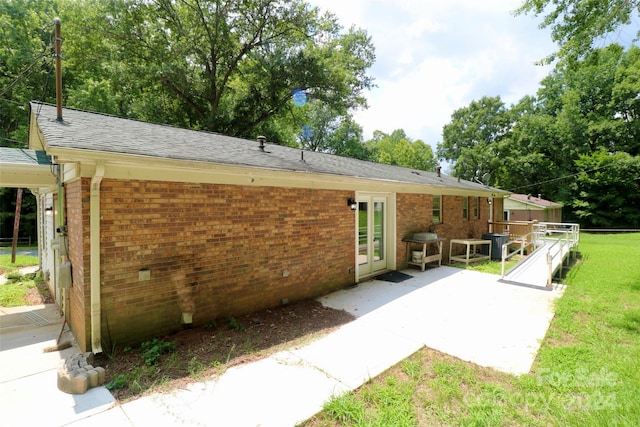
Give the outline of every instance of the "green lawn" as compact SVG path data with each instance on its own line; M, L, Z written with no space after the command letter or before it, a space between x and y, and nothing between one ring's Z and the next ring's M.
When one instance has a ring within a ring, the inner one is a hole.
M26 303L25 299L31 288L42 284L42 277L38 274L28 274L24 275L20 274L19 269L27 266L38 265L38 256L16 255L15 263L11 263L11 253L4 255L0 255L0 273L4 274L8 281L6 284L0 285L0 306L9 307L24 305Z
M449 265L452 267L472 270L485 273L501 275L502 269L501 261L484 261L480 262L475 262L467 264L460 262L455 262ZM521 258L520 255L515 255L510 259L505 262L505 273L518 262L519 262Z
M600 235L582 234L580 247L582 260L571 269L564 282L568 286L556 306L556 313L530 374L517 377L474 365L427 348L421 350L352 393L334 398L325 404L324 411L302 425L307 426L415 426L447 425L464 426L635 426L640 425L640 234Z

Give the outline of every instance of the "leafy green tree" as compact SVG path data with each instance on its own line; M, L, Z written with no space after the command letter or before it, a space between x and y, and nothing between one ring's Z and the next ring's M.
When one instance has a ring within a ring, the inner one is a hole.
M614 116L617 123L616 127L616 131L619 135L617 138L617 148L630 154L636 156L640 155L640 48L633 46L620 60L614 78L614 83L611 94L610 104L614 111Z
M560 154L562 146L559 142L555 129L555 119L545 113L534 97L526 96L510 109L514 123L508 136L496 143L492 153L496 155L490 172L492 177L490 184L517 192L528 193L541 193L547 196L556 195L555 184L539 184L562 174L557 162L564 157Z
M541 113L554 117L556 121L556 133L562 139L558 142L564 146L570 146L570 151L563 154L575 160L579 154L586 154L602 148L612 151L624 151L634 155L640 151L639 125L637 119L640 108L640 48L634 46L626 51L616 44L605 48L592 51L574 67L558 68L542 81L538 96L538 102L542 106Z
M371 152L363 141L363 134L361 126L353 120L351 116L341 118L339 125L329 139L329 145L332 149L334 154L365 160L371 160Z
M53 19L56 15L55 3L45 0L5 0L0 3L0 78L0 146L23 148L27 146L29 114L28 103L32 100L44 100L51 101L55 99L55 80L53 72ZM0 188L0 237L12 237L14 222L17 188ZM36 220L36 198L25 190L22 201L19 237L31 236L34 243L37 239Z
M571 66L559 66L542 81L536 97L528 96L508 108L497 98L485 97L453 113L451 122L443 128L443 143L438 146L438 155L454 162L457 173L468 179L478 176L482 182L485 171L491 174L491 185L521 193L543 194L545 198L564 203L566 215L592 226L599 224L629 224L635 216L637 193L621 191L603 177L583 176L582 172L599 166L610 158L616 161L624 154L636 159L640 152L640 140L638 116L640 109L640 48L633 46L626 51L617 44L594 50ZM604 215L596 211L602 207L595 199L599 196L614 208ZM579 188L574 186L576 176L581 176ZM613 171L618 172L614 166L606 166Z
M437 164L437 161L430 146L419 140L414 141L409 138L402 129L398 129L389 134L379 131L375 131L371 140L365 143L368 146L371 153L371 160L383 163L408 167L416 169L434 171Z
M588 155L583 155L576 161L576 165L581 171L572 186L572 198L570 202L575 217L583 226L598 228L636 228L640 227L640 172L640 156L632 156L627 153L620 152L613 154L609 153L604 150L600 150Z
M451 117L451 122L443 127L443 140L437 149L438 156L452 162L456 175L469 180L480 177L491 172L498 167L498 160L501 156L499 148L501 142L510 135L513 122L510 112L499 97L485 97L477 101L472 101L469 106L454 111Z
M320 100L341 114L366 105L363 91L373 86L372 78L366 74L374 59L373 45L365 31L353 28L345 31L331 14L324 15L301 0L199 0L159 0L151 2L139 0L111 0L107 2L94 0L70 7L71 13L78 17L81 10L87 12L71 30L81 39L76 46L68 46L68 56L73 56L75 86L69 97L69 101L90 109L116 109L118 115L253 138L261 131L271 140L290 140L290 135L277 134L287 129L283 122L273 123L291 107L293 91L302 90L312 99ZM110 98L102 95L112 93Z
M55 97L55 80L52 75L53 33L53 18L55 14L55 5L46 0L7 0L0 2L0 72L0 143L4 146L26 146L28 119L28 102L32 100L50 99Z
M567 62L572 62L580 59L593 49L594 41L608 34L640 17L640 0L602 0L598 1L572 0L524 0L522 4L517 10L516 14L532 13L537 16L545 15L541 27L550 27L552 31L552 38L560 47L559 52L551 55L544 60L549 63L558 57Z
M301 147L313 151L319 151L338 155L363 159L369 159L370 154L363 142L362 128L356 123L350 115L341 115L320 101L310 101L302 108L300 113L292 113L298 116L297 122L299 127L298 140Z

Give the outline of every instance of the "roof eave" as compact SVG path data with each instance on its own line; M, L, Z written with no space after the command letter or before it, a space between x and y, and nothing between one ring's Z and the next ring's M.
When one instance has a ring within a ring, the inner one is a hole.
M443 195L494 197L502 196L509 193L490 187L480 189L449 186L445 184L438 185L332 174L305 171L281 170L254 166L238 165L159 158L147 156L51 147L49 153L55 157L56 163L81 164L82 174L88 177L92 175L96 162L105 163L105 178L152 180L163 181L217 183L244 185L281 186L371 191L386 191Z
M17 188L44 188L55 187L56 183L56 179L51 170L51 166L41 165L13 164L2 164L0 171L0 182L2 187Z

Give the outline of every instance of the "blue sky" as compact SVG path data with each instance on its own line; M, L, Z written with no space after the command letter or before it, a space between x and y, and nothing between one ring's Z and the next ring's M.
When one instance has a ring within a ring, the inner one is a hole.
M525 95L535 95L539 83L551 70L551 66L539 66L534 63L556 50L547 29L537 28L541 19L528 15L515 17L512 13L520 4L520 0L310 0L310 3L335 14L344 28L354 26L365 29L371 37L376 49L376 64L369 70L378 87L367 93L369 108L354 115L357 122L363 127L365 139L369 139L375 129L388 133L402 128L412 140L419 139L435 148L441 140L442 127L449 122L453 112L484 96L500 96L507 105L515 103Z

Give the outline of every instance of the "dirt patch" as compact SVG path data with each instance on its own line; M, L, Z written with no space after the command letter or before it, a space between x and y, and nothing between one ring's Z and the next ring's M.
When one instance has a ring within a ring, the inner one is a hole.
M304 345L324 335L353 320L353 316L344 311L328 308L313 300L308 300L235 318L225 319L200 328L187 329L143 343L136 347L115 348L95 360L94 364L106 369L106 380L113 395L122 403L150 392L184 388L190 383L217 376L230 367L264 358L279 351Z
M34 305L49 304L56 303L54 299L51 295L47 287L44 283L42 283L29 289L28 293L25 297L25 301L26 305Z

